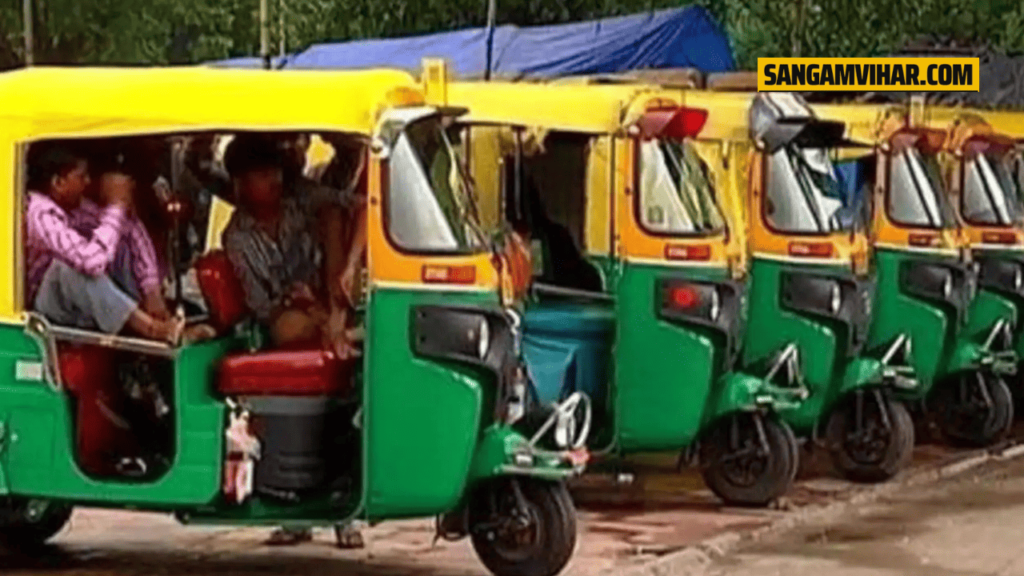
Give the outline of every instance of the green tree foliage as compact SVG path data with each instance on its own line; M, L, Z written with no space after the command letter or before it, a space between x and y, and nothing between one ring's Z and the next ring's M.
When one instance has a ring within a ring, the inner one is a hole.
M886 54L923 35L951 37L1009 52L1024 52L1024 3L1020 0L695 0L708 8L727 29L740 67L752 68L758 56L866 56ZM39 62L76 63L160 64L194 62L258 53L258 0L32 0L35 9L36 57ZM294 51L313 42L418 34L485 24L487 0L270 0L272 50ZM523 25L556 23L684 5L687 0L498 0L498 22ZM22 0L0 0L0 68L19 65L23 61Z

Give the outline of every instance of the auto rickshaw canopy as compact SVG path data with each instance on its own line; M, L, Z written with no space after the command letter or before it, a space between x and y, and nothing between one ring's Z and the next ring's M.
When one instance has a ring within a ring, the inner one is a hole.
M296 71L226 70L191 67L169 68L59 68L41 67L0 74L0 114L8 140L124 135L210 129L239 130L292 130L333 128L340 131L371 134L382 107L423 104L422 97L412 76L398 71Z

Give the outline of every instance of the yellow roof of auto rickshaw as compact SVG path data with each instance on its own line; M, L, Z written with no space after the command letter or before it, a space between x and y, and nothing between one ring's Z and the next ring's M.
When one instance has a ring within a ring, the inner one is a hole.
M230 70L195 67L145 68L63 68L39 67L0 74L0 126L11 131L11 123L20 124L25 137L54 137L62 135L111 135L207 129L330 129L367 134L372 133L379 113L385 106L422 105L422 92L413 77L403 72L388 70L358 71L290 71Z
M555 83L476 82L453 82L447 86L447 106L468 108L469 112L460 120L470 123L509 125L542 128L546 130L601 134L615 133L621 129L624 115L631 101L643 89L635 85L598 85Z

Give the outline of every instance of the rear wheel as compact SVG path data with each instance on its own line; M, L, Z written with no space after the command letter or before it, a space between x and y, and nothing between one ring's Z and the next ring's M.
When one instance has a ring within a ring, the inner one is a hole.
M764 507L785 494L792 486L799 466L798 447L795 435L785 423L758 413L740 413L725 417L715 424L701 440L700 459L703 478L708 488L727 504L754 507Z
M1007 434L1013 422L1014 414L1012 393L1004 381L997 376L979 371L973 371L960 374L941 384L935 392L933 404L936 421L944 437L949 443L957 446L979 448L991 446Z
M496 576L556 576L570 560L575 548L577 533L575 506L564 484L520 477L495 480L479 488L473 498L469 512L471 538L474 548L484 565Z
M18 498L12 498L0 501L0 545L16 550L22 550L43 544L58 533L67 523L73 511L72 506L52 501Z
M882 482L895 476L911 459L915 440L914 423L907 408L903 403L885 396L880 389L857 391L843 398L831 415L826 431L826 435L832 462L837 471L846 478L858 482Z

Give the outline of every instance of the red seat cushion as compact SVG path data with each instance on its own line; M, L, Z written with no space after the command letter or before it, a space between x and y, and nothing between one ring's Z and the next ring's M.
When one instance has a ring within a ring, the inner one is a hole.
M320 350L299 351L273 351L236 355L225 358L221 363L218 384L219 392L229 396L342 396L351 390L353 361L341 361L331 352Z
M198 282L209 311L210 323L219 331L230 329L244 318L248 311L245 303L243 289L225 252L217 250L203 256L195 264Z
M115 414L120 414L124 398L116 370L117 366L113 350L97 346L60 344L58 355L58 361L62 381L68 393L76 399L75 432L75 443L77 460L82 470L89 475L100 477L116 475L115 465L119 457L131 454L137 448L133 435L117 422Z

